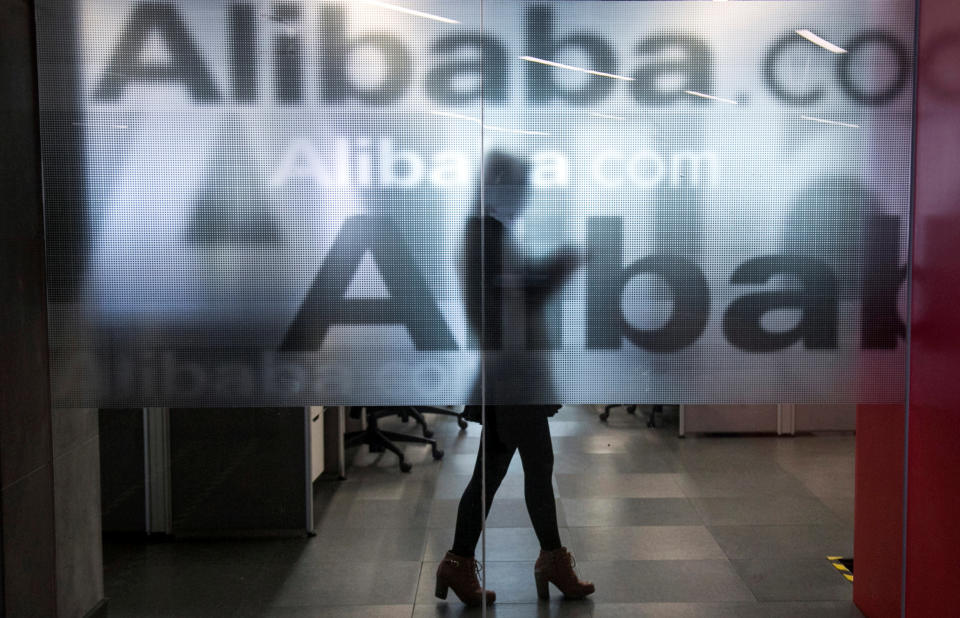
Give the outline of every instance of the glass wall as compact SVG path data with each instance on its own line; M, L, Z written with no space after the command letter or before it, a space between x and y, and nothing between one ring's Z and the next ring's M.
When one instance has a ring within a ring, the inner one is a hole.
M830 469L817 458L852 464L852 437L817 443L813 449L786 441L682 442L672 435L699 414L701 431L785 433L845 429L853 405L904 402L908 243L910 228L914 1L521 1L510 0L133 2L124 0L37 3L53 401L58 407L460 406L484 427L443 433L455 478L429 481L445 501L462 497L477 448L490 465L476 467L478 501L495 495L519 447L528 509L537 539L510 531L492 542L555 549L551 529L588 555L608 582L640 573L613 563L633 556L616 550L668 528L693 526L666 543L691 552L652 551L653 560L745 560L732 537L755 534L771 549L788 530L743 530L749 526L844 527L851 494L823 488ZM753 564L687 566L691 571L747 595ZM593 405L653 406L649 429L619 415L600 425ZM739 502L767 507L767 519L733 516ZM460 516L487 528L476 504ZM818 411L817 421L797 422L800 407ZM514 564L493 577L509 590ZM467 542L458 520L454 546ZM442 566L442 552L422 565ZM486 536L475 557L486 557Z
M495 185L481 193L482 150L522 161L525 205L511 233L544 292L519 332L498 333L517 353L509 362L554 379L503 391L509 403L687 402L889 402L903 399L902 296L909 196L912 2L497 2L390 6L376 3L138 3L90 1L71 8L41 2L39 14L45 174L48 182L54 393L59 405L233 405L335 403L480 404L474 382L481 361L464 278L467 221L486 204L512 199Z

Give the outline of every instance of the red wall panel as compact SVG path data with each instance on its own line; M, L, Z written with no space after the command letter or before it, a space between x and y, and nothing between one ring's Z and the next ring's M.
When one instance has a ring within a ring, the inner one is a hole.
M904 416L901 406L858 406L855 548L856 562L854 600L869 618L900 616L901 600L907 617L960 616L960 385L960 157L960 4L954 0L919 0L914 211L909 395L907 425L906 523L902 517ZM901 583L903 561L906 565L905 589ZM904 532L906 536L906 556L901 556Z
M901 610L904 452L905 405L860 405L857 409L856 481L855 494L855 562L854 601L863 613L870 618L899 618Z
M906 542L906 615L918 617L960 615L960 416L960 227L960 18L960 5L954 0L921 0L920 7L917 105L916 111L915 196L908 453Z
M904 556L904 492L906 445L906 396L899 403L886 405L858 405L856 416L856 450L854 543L855 573L852 600L868 618L900 618L902 610L902 591ZM861 392L869 392L876 378L869 373L861 377ZM906 374L906 343L896 350L903 360L901 370ZM905 316L906 312L898 301L898 308ZM883 148L882 142L877 145L878 150ZM904 117L902 123L912 120ZM880 141L884 136L875 136Z

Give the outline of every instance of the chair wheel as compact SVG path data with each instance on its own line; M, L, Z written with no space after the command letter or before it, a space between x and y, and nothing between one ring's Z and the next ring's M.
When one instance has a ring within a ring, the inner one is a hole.
M610 413L606 411L599 415L599 419L604 422L608 420Z
M433 437L434 433L433 431L427 428L423 428L422 435L427 438L429 438Z
M399 465L401 472L405 473L409 473L412 469L412 465L404 461L399 461Z
M432 453L432 454L434 460L438 460L442 459L444 455L444 451L441 449L434 449Z
M457 423L459 427L462 431L466 429L468 425L467 421L462 418L463 417L458 417Z

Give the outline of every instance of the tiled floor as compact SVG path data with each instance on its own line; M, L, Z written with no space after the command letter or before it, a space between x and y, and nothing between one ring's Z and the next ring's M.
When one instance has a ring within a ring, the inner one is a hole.
M852 588L828 563L825 555L852 555L853 471L854 437L847 435L794 437L676 437L674 427L648 429L642 420L616 409L607 425L599 422L593 409L569 406L552 423L556 455L555 480L562 539L577 556L580 575L597 583L597 593L587 601L563 603L555 589L550 603L538 603L531 569L539 549L522 500L522 473L516 460L494 503L486 543L488 584L499 596L490 616L703 617L860 617L850 600ZM432 596L436 565L451 544L458 498L473 467L480 427L460 433L451 418L430 419L447 455L435 463L426 448L408 448L414 470L401 475L392 456L355 451L348 481L322 483L317 493L317 537L310 539L166 543L154 545L106 545L106 588L111 616L253 616L377 618L479 615L479 611L466 611L453 595L443 602Z

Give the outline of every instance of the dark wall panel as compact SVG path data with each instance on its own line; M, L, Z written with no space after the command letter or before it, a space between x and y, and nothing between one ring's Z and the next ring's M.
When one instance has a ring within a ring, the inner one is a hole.
M99 415L102 513L103 531L108 532L146 532L146 513L143 410L139 409L102 409Z
M56 614L55 546L53 503L52 434L48 380L48 361L44 283L43 234L37 126L38 121L32 2L13 1L0 4L0 133L3 143L0 149L0 303L0 339L4 347L0 360L0 483L2 487L3 603L8 616Z
M306 529L306 477L304 408L235 408L231 409L170 409L171 474L173 525L173 533L254 530Z

